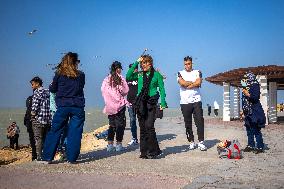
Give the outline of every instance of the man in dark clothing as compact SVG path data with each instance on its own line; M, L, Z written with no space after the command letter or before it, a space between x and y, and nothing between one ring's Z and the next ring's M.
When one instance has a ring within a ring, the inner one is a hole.
M129 91L127 97L127 99L130 104L130 105L128 108L129 115L130 121L130 125L132 136L132 140L127 144L129 145L133 145L138 144L137 133L136 115L136 113L133 106L132 105L134 102L137 95L138 87L138 82L137 80L135 81L127 81L128 87L129 87ZM138 66L137 66L134 71L135 72L139 71L138 70ZM130 63L129 68L131 68L132 64L131 65Z
M211 112L211 106L208 104L207 104L208 116L210 116Z
M27 131L29 135L30 144L32 149L32 160L33 160L37 159L36 148L35 144L34 133L32 127L31 115L32 101L32 97L34 96L29 96L26 100L26 109L27 107L24 119L24 124L27 128Z

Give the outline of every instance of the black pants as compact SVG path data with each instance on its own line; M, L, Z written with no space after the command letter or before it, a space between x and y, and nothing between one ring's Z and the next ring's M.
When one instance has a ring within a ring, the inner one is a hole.
M29 137L30 145L32 149L32 160L33 160L37 159L36 148L34 134L32 127L32 123L31 122L26 125L28 134L29 134Z
M18 143L19 134L16 134L12 137L10 137L10 148L18 150L17 149L19 148Z
M126 126L126 117L125 115L126 107L125 107L121 109L117 114L111 115L108 116L109 122L108 139L108 141L114 141L114 135L116 135L116 141L118 142L122 142L125 128Z
M215 116L218 116L218 109L214 109L214 112Z
M194 102L196 103L185 104L181 104L181 109L184 119L186 131L187 138L189 142L193 142L194 141L194 137L192 129L192 113L194 118L195 124L197 128L198 139L199 141L203 141L204 139L204 121L203 114L202 103L200 102Z
M161 153L156 136L156 134L154 126L156 110L157 107L156 104L154 105L147 104L147 112L145 116L138 116L138 118L140 129L140 148L141 156L156 156L160 154Z

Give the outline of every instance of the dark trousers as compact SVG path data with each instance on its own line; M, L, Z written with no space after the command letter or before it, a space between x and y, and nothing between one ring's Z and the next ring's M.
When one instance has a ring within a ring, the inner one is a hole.
M155 156L160 154L161 152L158 143L154 126L155 121L156 107L157 109L156 104L154 105L147 104L147 112L145 116L138 116L139 125L140 129L140 148L141 156Z
M65 122L69 117L67 137L67 147L66 151L67 155L67 160L70 162L75 162L77 159L80 153L81 141L83 129L85 118L85 113L84 108L78 107L59 107L56 112L53 118L52 122L52 126L50 130L47 134L46 139L44 144L43 155L43 160L48 161L53 160L55 154L58 147L63 129L66 127Z
M220 109L214 109L214 112L215 116L218 116L218 110Z
M16 134L12 137L10 137L10 148L18 150L17 149L19 148L18 143L19 134Z
M128 107L129 116L130 120L130 126L132 135L132 139L138 140L137 139L137 130L136 117L136 113L133 106L129 106L131 107Z
M245 124L246 129L247 133L248 141L248 146L252 147L253 148L258 147L256 148L262 149L264 148L263 137L262 138L261 128L254 124L250 124L252 123L248 124ZM254 137L256 140L256 145L255 147L255 142Z
M38 159L37 158L36 148L34 134L32 127L32 123L30 121L30 123L26 125L28 134L29 134L29 137L30 145L32 149L32 160Z
M64 124L64 128L60 138L60 141L58 147L58 151L63 152L61 153L65 153L67 141L68 125L68 123L69 119L68 119L62 124Z
M50 127L50 125L48 124L42 124L35 120L32 123L32 127L33 131L35 144L36 152L37 156L36 154L38 160L41 160L42 153L43 147L43 145L45 141L46 135Z
M202 102L194 102L196 103L182 104L181 105L181 109L184 119L186 131L187 138L189 142L194 142L194 137L192 127L192 113L194 118L195 124L197 128L198 139L199 141L203 141L204 139L204 120L203 115Z
M111 115L108 116L109 122L108 139L108 141L114 141L114 137L116 134L116 141L118 142L122 142L124 134L124 132L126 125L126 117L125 115L126 107L123 107L117 114Z

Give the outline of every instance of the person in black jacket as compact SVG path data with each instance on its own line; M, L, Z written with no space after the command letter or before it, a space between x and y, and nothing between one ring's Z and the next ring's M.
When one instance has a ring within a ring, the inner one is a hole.
M62 132L66 126L63 122L69 118L67 137L67 161L70 163L75 163L80 153L81 141L83 129L85 118L85 113L84 109L85 105L84 91L83 91L85 83L85 74L81 71L78 70L78 66L79 62L77 53L69 52L62 58L61 63L57 67L52 83L49 88L50 92L56 93L55 102L56 100L57 110L52 121L52 126L46 137L43 153L43 161L48 163L52 161L56 152Z
M134 145L138 144L137 131L136 117L136 113L134 109L133 104L137 95L138 89L138 81L136 80L131 81L127 80L128 88L129 86L129 91L127 96L127 100L130 104L130 106L128 108L129 115L130 121L130 126L132 135L132 139L131 140L128 144L129 145ZM138 66L136 66L134 70L134 72L138 72ZM129 67L130 69L133 64L130 64Z
M245 125L247 133L248 140L248 144L246 148L245 147L244 152L247 152L254 151L256 154L265 152L264 151L264 146L263 139L261 131L261 128L264 128L266 120L263 108L259 100L260 98L260 86L254 74L250 72L249 72L244 75L244 77L241 81L242 87L243 87L242 92L242 103L243 113L245 117L244 122L245 120ZM256 144L255 146L254 136L256 140Z
M32 103L32 97L34 96L29 96L26 100L26 111L24 119L24 124L27 128L27 133L28 131L29 137L30 145L32 149L32 160L33 160L37 159L36 148L34 136L34 133L32 127L31 113Z

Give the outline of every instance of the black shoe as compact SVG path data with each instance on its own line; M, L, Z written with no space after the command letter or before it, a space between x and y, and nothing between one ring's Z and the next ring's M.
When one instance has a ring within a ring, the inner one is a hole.
M256 150L252 147L248 146L247 145L245 149L243 149L243 152L251 152Z
M255 154L264 153L264 149L260 148L256 148L254 152Z
M144 159L148 159L148 156L146 155L140 155L139 158Z
M147 155L147 158L145 159L157 159L157 155Z
M161 149L157 154L153 155L147 155L147 158L150 159L159 159L163 153L162 153Z

